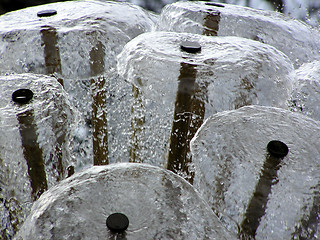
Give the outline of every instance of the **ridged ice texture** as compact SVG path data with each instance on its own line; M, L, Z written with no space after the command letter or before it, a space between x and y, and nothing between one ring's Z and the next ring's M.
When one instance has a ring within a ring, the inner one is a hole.
M105 65L106 69L115 64L115 57L121 50L123 45L131 39L140 34L151 29L156 18L141 8L132 4L91 0L73 1L56 3L32 7L8 13L0 17L0 65L2 70L12 70L18 73L25 72L45 73L44 46L40 31L47 25L55 29L58 41L57 44L60 54L62 70L62 76L69 78L78 78L91 76L90 71L90 51L98 42L102 42L106 52L105 61ZM58 14L48 17L38 17L37 13L44 10L50 10L52 9L56 10Z
M0 153L0 239L10 239L21 225L30 209L33 200L30 179L28 172L28 167L23 148L22 137L20 133L21 128L19 119L26 124L24 128L28 133L28 137L30 137L30 126L34 125L36 130L33 134L37 137L36 141L26 139L26 144L30 144L33 148L37 144L42 151L42 158L48 187L50 187L66 176L66 168L72 164L70 153L70 136L72 131L76 113L70 105L65 92L55 78L42 75L28 74L14 74L0 77L0 143L1 141ZM21 105L13 102L11 97L13 92L22 88L26 88L32 90L35 95L29 104ZM63 165L59 167L59 161Z
M315 61L310 63L304 64L298 69L296 71L296 81L295 86L292 93L291 102L291 109L294 111L300 112L318 121L320 120L320 61Z
M181 63L193 65L196 72L196 84L201 92L192 97L197 99L205 105L205 118L217 112L235 109L247 105L254 104L287 108L287 101L291 94L294 71L291 61L282 53L269 45L248 39L233 37L210 37L186 33L155 32L142 34L128 43L118 58L118 70L119 74L134 84L137 89L131 118L133 131L132 146L136 148L137 160L162 166L166 165L174 114L176 98L178 93L179 77L182 71ZM200 53L193 54L181 51L180 45L183 40L187 40L199 42L202 48Z
M315 60L319 60L320 42L320 33L316 28L312 28L306 24L302 22L276 12L258 10L229 4L217 4L224 7L208 5L204 2L189 2L177 2L164 7L160 16L157 29L163 31L186 32L202 34L207 31L211 31L210 26L206 26L206 20L213 16L219 15L217 34L219 36L235 36L247 38L255 40L272 45L287 55L297 68L303 63Z
M151 239L175 239L179 240L210 239L235 239L231 234L227 232L208 206L201 198L191 185L177 175L163 169L143 164L121 163L104 166L95 166L69 178L47 191L33 206L30 215L15 239L43 239L47 240L54 239L126 239L130 240ZM124 213L129 218L129 226L123 235L111 233L106 226L106 220L109 215L116 212Z
M320 154L319 149L320 127L319 123L301 114L289 112L289 111L275 108L256 106L247 106L237 110L218 113L207 119L190 144L196 171L195 186L229 229L237 232L240 225L243 220L249 202L253 195L257 183L262 174L261 170L267 156L267 143L272 140L279 140L285 143L289 149L289 154L282 159L271 189L267 203L265 213L262 217L257 230L256 239L319 239L319 210Z

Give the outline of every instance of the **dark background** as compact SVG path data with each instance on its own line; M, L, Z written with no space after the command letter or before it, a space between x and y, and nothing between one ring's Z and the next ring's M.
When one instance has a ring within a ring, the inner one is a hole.
M3 14L7 12L16 10L32 6L34 6L48 3L59 2L61 1L53 0L0 0L0 14Z
M320 28L320 0L315 0L311 1L307 0L301 0L302 5L299 6L298 2L293 1L287 6L284 4L285 0L263 0L272 4L275 11L281 12L294 18L299 19L314 27ZM68 0L0 0L0 15L10 11L12 11L32 6L56 2L62 2ZM139 5L145 9L160 13L162 9L166 3L172 3L180 0L139 0ZM246 6L252 7L254 3L260 2L260 0L245 0ZM238 1L222 0L201 0L208 2L208 1L215 2L225 3L230 2L236 2ZM137 2L137 0L112 0L118 2ZM102 1L111 1L109 0L99 0ZM195 0L188 0L191 1L197 1Z

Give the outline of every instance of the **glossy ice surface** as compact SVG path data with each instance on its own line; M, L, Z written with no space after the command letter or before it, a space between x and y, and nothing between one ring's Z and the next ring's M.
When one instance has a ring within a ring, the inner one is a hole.
M2 70L22 72L47 73L45 58L45 45L51 44L56 45L57 50L60 54L61 70L56 74L60 74L65 78L87 78L92 76L90 68L90 51L101 43L104 51L104 61L103 66L108 69L115 65L115 57L122 49L123 45L136 36L146 31L150 31L156 19L155 15L151 14L139 7L128 3L121 3L92 0L81 0L79 1L73 1L56 3L32 7L8 13L0 17L0 65ZM52 10L56 10L57 14L47 17L38 17L37 13L44 10Z

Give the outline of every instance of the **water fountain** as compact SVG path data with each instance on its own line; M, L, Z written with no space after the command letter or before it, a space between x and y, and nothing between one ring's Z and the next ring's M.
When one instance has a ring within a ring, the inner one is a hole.
M118 101L117 97L126 100L126 95L128 84L119 77L113 69L116 64L116 56L127 42L142 33L152 30L157 17L135 5L127 3L106 2L93 0L82 0L77 1L63 2L32 7L9 13L1 16L0 29L0 68L4 71L12 71L18 73L28 72L54 75L61 82L68 94L71 102L81 113L80 120L77 127L77 134L74 143L75 154L78 162L77 167L82 168L93 162L98 165L117 161L123 157L120 153L119 146L122 139L116 139L112 137L115 131L126 132L111 125L114 120L113 112L122 111L122 116L131 110L120 105L116 106L113 101ZM112 99L111 94L117 99ZM119 97L115 92L119 92ZM111 124L107 124L109 119Z
M33 201L37 200L42 193L67 176L67 167L72 166L74 162L71 155L70 144L72 137L73 126L75 122L76 114L76 110L71 107L66 94L56 78L34 74L11 74L9 75L0 77L0 89L1 93L0 104L0 116L1 124L0 133L1 145L0 156L1 172L0 191L1 201L0 208L2 213L0 230L1 238L7 239L7 237L15 233L29 212Z
M0 239L11 239L21 229L14 239L60 239L64 237L87 239L97 238L122 239L235 239L280 239L316 239L319 234L319 165L319 112L318 107L319 45L319 31L280 14L225 4L206 2L183 2L167 5L159 17L132 4L99 0L77 0L28 8L0 16L0 140L2 144L0 150Z
M302 22L279 13L271 11L265 11L249 8L228 4L219 4L207 2L190 2L178 2L170 4L163 8L159 20L157 30L162 31L187 32L211 36L236 36L256 40L273 46L286 54L291 60L296 68L303 63L314 60L319 60L320 40L320 35L318 30L309 26Z
M239 235L240 239L314 239L318 236L319 192L319 135L320 127L319 122L300 114L277 108L258 106L247 106L237 110L221 112L208 118L197 133L191 144L191 149L196 172L194 184L207 201L214 211L226 225L230 229Z
M161 32L144 33L128 43L118 58L118 72L135 86L133 88L135 100L132 110L133 114L131 118L133 131L131 149L130 161L150 163L167 168L183 176L191 182L193 177L189 147L189 142L207 117L220 111L236 109L243 106L253 104L286 108L293 86L295 73L291 61L282 53L271 46L247 39L234 37L211 37L185 33Z
M29 216L24 225L15 239L60 239L64 238L99 239L205 239L235 239L235 237L226 231L218 219L213 213L207 204L187 181L169 171L149 165L129 163L122 163L105 166L94 166L63 181L43 194L33 207Z

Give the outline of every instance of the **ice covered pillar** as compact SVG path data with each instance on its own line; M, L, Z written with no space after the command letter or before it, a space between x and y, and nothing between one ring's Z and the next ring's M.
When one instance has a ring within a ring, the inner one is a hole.
M202 34L208 36L218 36L219 27L220 19L220 13L219 8L223 8L224 6L223 4L215 3L211 3L209 2L204 4L208 6L208 7L212 6L216 8L217 9L208 9L207 15L204 18L203 26L203 30Z
M245 216L240 226L241 228L240 235L241 239L248 239L255 238L257 229L262 218L265 214L268 200L269 196L271 193L273 185L277 184L278 172L281 166L281 160L287 155L289 151L288 146L284 143L278 140L271 140L267 146L267 152L266 159L262 167L260 177L257 183L254 191L252 197L249 202L246 209Z
M312 118L315 120L320 121L320 61L314 61L310 63L304 64L296 70L296 76L295 81L294 88L292 92L289 104L292 111L299 112Z
M44 46L44 56L45 62L46 74L61 74L61 60L60 53L58 45L57 46L58 42L57 30L53 27L49 25L42 25L40 31L42 42ZM53 9L47 9L49 10L44 10L37 12L38 19L39 18L45 18L57 15L57 11ZM63 81L64 80L60 79L60 82L63 86Z

